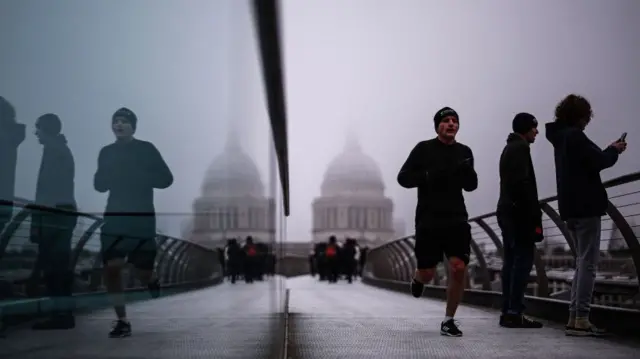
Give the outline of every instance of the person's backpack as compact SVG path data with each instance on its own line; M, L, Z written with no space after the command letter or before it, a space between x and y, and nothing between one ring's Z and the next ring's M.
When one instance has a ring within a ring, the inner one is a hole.
M254 246L249 246L247 250L247 255L250 256L256 256L257 254L257 252Z
M336 256L337 252L336 247L332 245L330 245L326 247L325 253L327 257L332 257Z

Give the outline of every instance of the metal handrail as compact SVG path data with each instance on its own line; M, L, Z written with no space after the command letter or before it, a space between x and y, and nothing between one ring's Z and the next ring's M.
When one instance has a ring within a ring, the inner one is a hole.
M416 266L414 253L406 253L407 246L413 247L414 235L410 235L378 245L370 249L367 264L368 272L377 279L383 280L404 281L412 276ZM635 266L636 278L640 278L640 244L636 235L627 220L610 200L606 212L622 235L628 247L632 262ZM575 260L575 251L569 231L557 212L549 203L557 200L557 195L540 199L541 209L557 227L569 246ZM484 220L497 216L495 211L470 218L468 222L477 225L476 230L480 228L495 245L497 254L501 258L503 253L502 242L496 232ZM538 296L548 297L550 293L548 273L541 255L536 249L534 261L535 276L538 286ZM472 253L476 255L477 261L477 267L480 271L478 277L483 290L491 290L491 279L487 275L491 270L488 265L485 256L480 249L476 240L472 239ZM608 180L603 183L607 189L640 181L640 171ZM639 292L637 283L633 285L625 282L617 283L612 280L597 280L597 286L613 286L630 295ZM405 253L403 257L398 256L399 251ZM435 278L437 283L440 278ZM630 195L634 193L623 194Z
M216 251L191 241L156 233L157 250L156 271L163 274L159 279L166 279L163 284L168 285L178 284L182 281L187 282L210 279L214 276L221 276L220 266L216 264L218 260ZM71 249L70 269L77 275L83 275L77 272L81 256L88 242L95 236L97 231L101 228L104 222L103 218L97 215L64 209L48 207L36 204L24 198L15 198L14 201L0 200L0 206L19 209L0 233L0 262L5 255L11 241L15 236L17 231L31 215L34 211L64 215L66 214L93 221L82 233L79 239ZM100 270L101 261L99 253L93 260L93 266L84 271L90 270L89 291L98 291L103 276L90 274ZM38 261L36 260L32 271L31 278L38 277ZM197 277L186 277L178 273L196 273ZM196 256L198 260L190 260L189 256ZM181 251L174 251L176 243ZM207 254L202 256L197 253Z

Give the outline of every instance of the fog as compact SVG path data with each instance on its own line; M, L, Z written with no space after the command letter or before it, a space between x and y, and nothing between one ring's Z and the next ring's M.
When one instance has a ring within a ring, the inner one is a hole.
M640 139L640 101L640 45L640 2L634 0L565 2L535 1L450 2L371 0L283 0L283 34L289 130L291 213L288 223L288 241L310 241L312 199L318 195L326 166L343 148L348 129L354 130L365 152L379 163L389 196L395 201L395 216L412 225L416 194L396 184L397 171L416 142L435 136L432 116L442 106L451 106L461 115L459 140L472 148L479 177L479 189L465 196L471 215L494 210L498 196L497 161L515 113L525 111L534 114L542 124L553 119L554 106L562 97L575 91L591 100L596 115L586 133L603 147L628 131L629 148L615 167L602 173L605 179L638 170L636 139ZM112 112L125 105L140 117L136 137L154 142L173 171L176 183L167 190L156 191L156 211L171 214L159 220L161 229L176 236L200 190L207 167L222 150L230 132L238 133L244 149L255 161L266 187L269 175L269 127L248 2L236 0L49 1L0 1L0 95L10 100L18 112L18 121L28 126L28 137L20 148L15 195L33 199L41 149L32 133L36 117L51 111L59 115L76 162L76 198L82 211L101 213L107 197L92 190L99 148L113 141L110 125ZM555 194L552 147L542 133L532 150L541 197Z

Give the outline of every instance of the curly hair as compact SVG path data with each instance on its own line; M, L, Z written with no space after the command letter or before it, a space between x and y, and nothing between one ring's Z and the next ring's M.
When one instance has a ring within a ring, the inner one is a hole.
M575 126L579 125L581 121L586 120L587 122L591 120L593 113L591 105L587 99L579 95L574 94L570 94L557 104L555 111L555 121L564 123L570 126Z

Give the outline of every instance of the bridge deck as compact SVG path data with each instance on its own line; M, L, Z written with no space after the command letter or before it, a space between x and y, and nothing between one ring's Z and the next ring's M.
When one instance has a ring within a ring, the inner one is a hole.
M560 327L553 326L540 330L503 329L497 326L496 311L466 307L461 308L458 316L465 334L464 338L447 338L439 335L439 324L443 315L443 302L416 298L406 295L375 288L356 282L350 285L344 282L329 284L305 277L286 280L290 289L289 358L311 359L316 358L527 358L637 358L640 346L606 339L576 338L565 337ZM12 330L6 339L0 339L0 357L8 359L59 358L268 358L272 338L272 310L278 306L273 295L275 280L249 285L242 283L233 286L227 283L207 289L131 304L128 308L134 331L132 338L108 339L107 332L113 315L110 309L79 316L75 330L37 333L27 329Z
M505 329L497 326L498 314L495 310L474 308L466 306L459 309L457 316L464 334L462 338L443 337L439 333L439 326L444 314L444 301L417 299L407 295L376 288L357 282L350 285L345 282L334 284L322 283L307 277L288 279L287 284L290 289L290 349L292 358L314 359L329 358L502 358L561 358L565 359L592 358L637 358L640 353L640 347L631 343L614 342L610 339L565 337L562 326L552 325L542 329Z
M241 282L233 286L228 283L206 289L129 304L126 310L132 324L133 336L121 339L110 339L107 335L114 316L112 308L77 317L76 329L68 331L35 332L27 329L11 331L5 339L0 339L0 357L4 359L79 358L172 358L258 358L267 357L269 353L272 311L275 305L271 295L274 282L258 282L251 285Z

